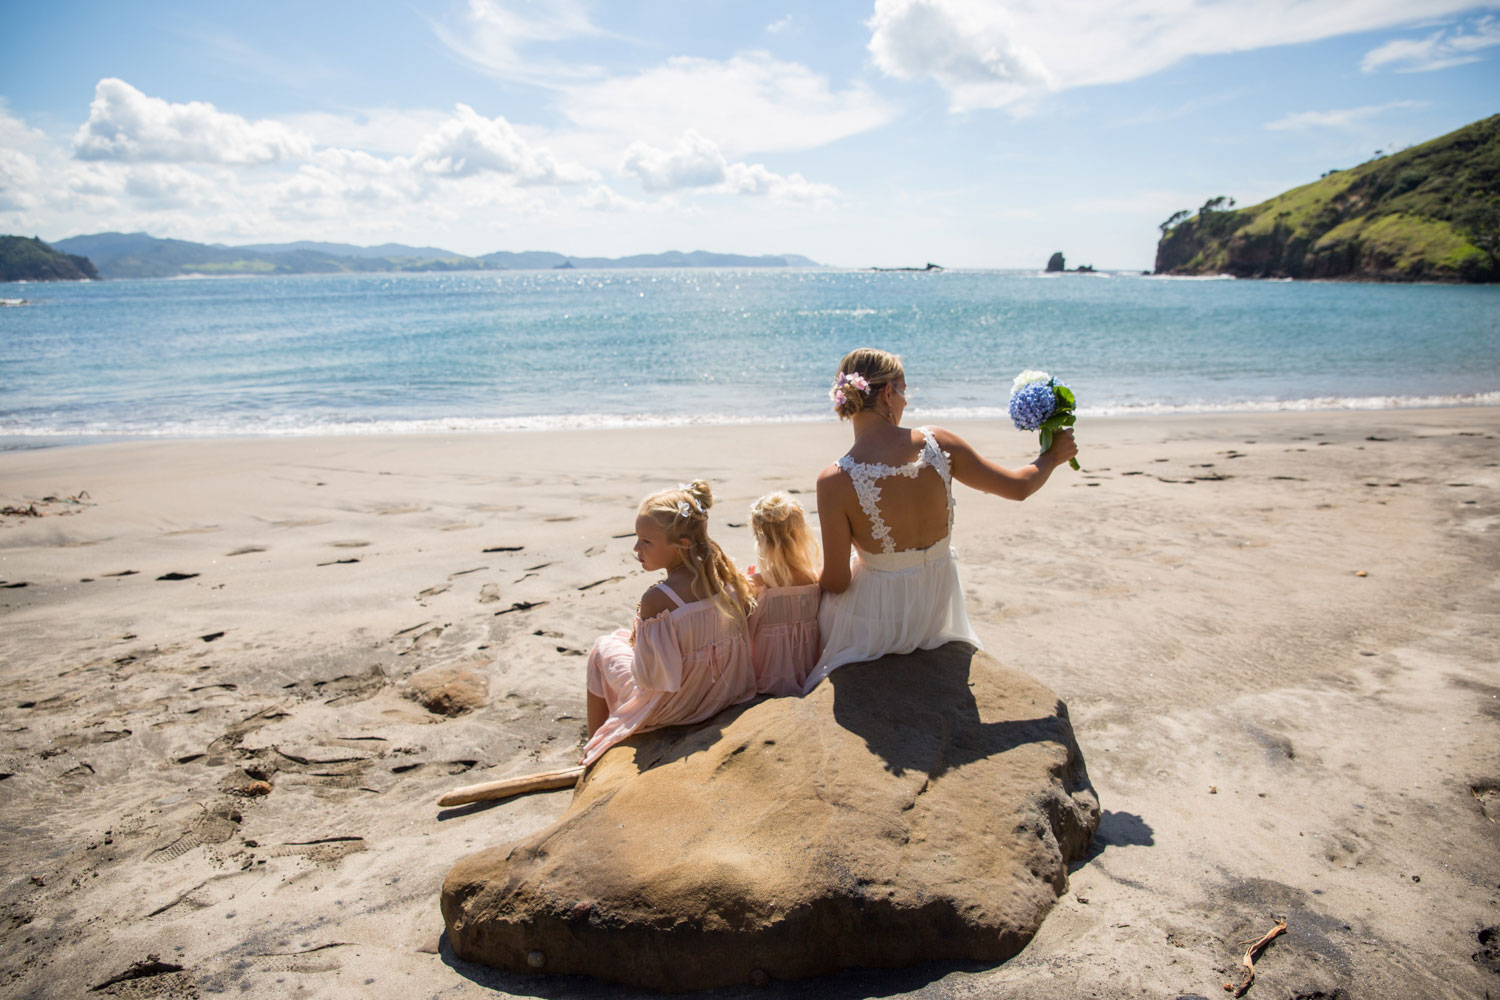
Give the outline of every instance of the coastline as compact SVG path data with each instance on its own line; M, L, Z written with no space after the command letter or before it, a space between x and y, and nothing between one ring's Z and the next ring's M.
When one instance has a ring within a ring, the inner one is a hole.
M478 418L459 417L314 424L268 429L215 428L202 425L165 427L149 434L124 430L70 431L8 431L0 426L0 453L59 447L177 441L335 439L355 437L419 437L630 432L698 428L735 428L750 432L757 428L834 425L836 417L803 415L738 417L721 415L585 414L581 415ZM1434 396L1367 396L1081 407L1076 411L1082 421L1225 417L1283 413L1302 414L1484 408L1500 406L1499 391ZM954 407L912 411L918 423L1009 423L1007 407Z
M591 430L128 441L0 452L0 505L38 504L43 517L0 517L0 760L8 982L19 997L81 994L156 953L177 986L384 995L533 993L543 985L460 963L439 943L438 884L459 857L545 827L567 803L567 791L439 814L434 800L451 786L571 764L582 729L582 655L594 637L622 623L650 578L629 557L636 500L660 485L702 476L715 486L714 535L742 566L752 555L746 509L765 490L795 488L811 509L815 473L847 447L847 428L828 422ZM1004 966L865 972L772 988L777 995L814 997L831 989L947 998L977 991L1011 996L1216 994L1245 941L1285 915L1290 929L1257 963L1257 994L1340 989L1362 997L1477 995L1495 974L1474 961L1500 876L1496 566L1500 559L1500 406L1099 417L1080 425L1082 473L1063 471L1021 506L960 489L955 535L971 618L993 656L1046 682L1066 703L1106 816L1094 849L1031 945ZM489 684L484 708L449 720L404 697L413 673L452 666L478 672ZM1002 421L952 421L952 428L1005 465L1025 462L1035 442ZM620 996L619 989L571 982L574 996ZM265 775L270 794L246 794L253 772Z

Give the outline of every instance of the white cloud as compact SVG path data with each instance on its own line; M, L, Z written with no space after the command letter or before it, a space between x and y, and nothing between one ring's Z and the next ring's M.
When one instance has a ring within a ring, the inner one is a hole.
M574 165L559 165L549 150L528 144L504 117L484 118L467 105L458 104L453 117L419 143L414 156L414 165L430 173L454 177L468 177L483 172L509 175L516 183L553 185L584 182L595 178L591 173Z
M1380 105L1362 106L1357 108L1291 113L1280 119L1264 124L1266 129L1290 131L1309 129L1340 128L1349 128L1392 110L1417 109L1428 106L1428 102L1423 101L1403 100Z
M576 0L549 0L545 3L530 4L507 0L469 0L465 16L459 25L435 23L433 27L440 40L465 61L481 70L497 77L544 84L562 79L599 76L602 72L598 67L538 57L531 53L536 44L603 35Z
M1490 15L1477 20L1468 32L1462 27L1441 29L1421 39L1395 39L1368 52L1361 61L1361 69L1368 74L1387 68L1399 72L1426 72L1478 61L1483 57L1473 54L1482 49L1500 45L1500 21Z
M869 24L873 32L868 47L878 68L897 79L913 80L931 76L948 92L955 111L975 107L999 107L1019 101L1033 91L1053 89L1054 80L1041 56L1025 42L1025 36L1007 10L998 5L978 5L948 0L878 0Z
M595 211L616 213L621 212L639 212L651 210L653 206L648 203L627 198L605 185L595 185L577 199L577 205L581 208Z
M933 79L948 93L950 110L957 112L986 108L1021 109L1048 92L1089 85L1122 82L1150 75L1190 56L1245 51L1379 29L1474 8L1474 0L1244 0L1055 0L1045 3L962 0L875 0L869 49L877 67L888 75L903 80Z
M717 144L693 130L688 130L668 149L660 149L638 140L627 148L621 169L637 178L647 191L666 192L688 189L707 189L715 192L755 196L768 196L779 201L820 201L832 198L837 193L832 186L810 182L798 174L782 176L759 164L729 162Z
M793 26L794 22L794 18L792 14L788 14L767 25L765 31L770 34L778 34L787 30Z
M8 113L0 98L0 212L27 209L38 202L37 189L44 174L34 153L45 150L46 140L44 135Z
M723 61L693 57L677 57L633 76L566 87L559 100L560 111L577 126L602 133L627 135L661 147L690 129L702 129L706 123L730 123L732 129L718 138L727 155L735 158L745 153L810 149L881 126L895 117L892 109L864 86L856 84L841 92L832 91L828 79L801 65L778 60L765 52L748 52Z
M275 121L250 122L240 116L223 112L206 102L175 104L146 95L122 80L104 77L97 84L88 119L72 140L76 157L87 160L265 164L305 158L312 149L308 138Z
M623 171L635 176L646 190L656 192L712 186L724 182L728 165L725 157L717 145L693 130L687 130L671 149L663 150L638 141L627 149L622 164Z
M17 210L29 207L37 200L34 191L40 178L40 171L35 159L19 151L0 146L0 210Z

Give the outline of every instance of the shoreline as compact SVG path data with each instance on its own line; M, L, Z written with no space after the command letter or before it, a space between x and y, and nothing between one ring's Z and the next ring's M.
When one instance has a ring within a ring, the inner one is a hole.
M327 440L355 438L465 436L660 431L699 428L761 428L838 425L836 416L809 416L725 418L587 415L583 417L443 418L382 421L279 431L166 431L157 433L91 432L0 433L0 454L48 449L149 442ZM1432 410L1500 408L1500 390L1451 396L1390 397L1378 396L1235 402L1174 407L1147 404L1137 407L1079 408L1079 419L1087 422L1150 419L1191 419L1247 417L1277 414L1375 413ZM1006 409L1000 408L955 408L914 411L912 423L1010 424Z
M623 995L617 986L513 977L458 961L441 939L440 879L462 856L539 831L563 812L568 791L440 812L434 801L451 787L572 764L583 725L583 655L594 638L623 623L652 577L633 563L629 531L640 495L697 476L713 484L712 534L742 567L751 556L747 508L764 491L794 488L811 510L816 473L848 446L848 427L830 422L614 430L133 441L0 452L0 507L37 502L40 517L0 516L0 861L6 980L15 996L83 995L152 955L177 968L153 978L166 991L487 997L556 992L603 998ZM1282 915L1289 928L1257 961L1255 995L1474 996L1500 983L1479 960L1500 874L1500 669L1493 654L1500 627L1500 406L1095 418L1079 427L1082 472L1063 470L1023 505L959 489L955 539L970 618L991 655L1043 682L1065 702L1105 816L1095 843L1034 940L1006 964L860 972L770 987L774 996L1017 997L1217 994L1243 949ZM482 680L482 706L458 717L439 716L408 696L422 673L463 671ZM943 421L1003 465L1029 461L1036 439L1002 421Z

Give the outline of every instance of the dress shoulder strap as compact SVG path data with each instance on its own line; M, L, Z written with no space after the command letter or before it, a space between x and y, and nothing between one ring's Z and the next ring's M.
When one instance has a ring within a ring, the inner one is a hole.
M882 552L894 552L894 544L890 537L889 529L882 518L879 508L881 490L876 481L888 474L890 467L878 464L859 463L846 454L838 462L839 467L850 476L861 508L870 522L872 536L880 543Z
M922 460L933 467L939 474L944 484L948 514L948 532L951 537L954 524L955 499L951 478L951 470L948 454L943 451L930 427L924 426L918 429L924 438L924 445Z
M678 608L682 607L686 604L673 589L664 582L655 585L670 599L671 599Z

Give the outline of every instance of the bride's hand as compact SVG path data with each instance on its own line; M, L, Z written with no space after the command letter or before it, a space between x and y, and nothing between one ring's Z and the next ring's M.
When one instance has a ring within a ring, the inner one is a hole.
M1065 428L1054 433L1052 443L1049 449L1043 453L1060 465L1067 462L1078 454L1078 448L1074 438L1074 432L1072 428Z

